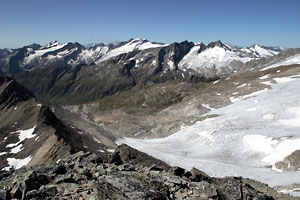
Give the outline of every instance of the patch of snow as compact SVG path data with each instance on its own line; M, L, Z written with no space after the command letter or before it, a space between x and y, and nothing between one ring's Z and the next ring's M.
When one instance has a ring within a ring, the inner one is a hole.
M247 84L245 82L244 84L237 86L237 88L241 88L247 86Z
M271 65L264 68L259 71L264 71L268 69L277 67L282 66L292 65L296 64L300 64L300 54L299 54L289 57L282 61Z
M7 158L7 160L9 167L2 168L4 169L2 170L7 170L7 171L12 167L16 169L18 169L22 167L27 165L30 161L32 157L33 156L29 156L23 159Z
M93 138L97 143L101 143L101 141L94 137Z
M36 136L34 135L36 134L33 134L36 127L35 125L33 128L26 130L20 130L15 132L19 132L19 139L20 141L18 142L21 142L26 139L28 139Z
M270 74L266 74L268 75L265 75L259 78L260 79L266 79L270 77Z
M2 152L1 151L0 156L7 154L9 152Z
M217 80L212 83L215 84L219 82L219 80Z
M17 143L9 144L5 147L12 148L10 147L14 147L15 148L11 149L11 153L19 153L17 152L21 151L22 144L21 143L26 139L28 139L36 136L33 133L36 127L35 125L33 128L25 130L19 130L11 133L11 134L15 133L19 133L18 134L19 141Z
M211 105L207 104L202 104L202 106L210 110L214 110L215 109L209 106Z
M10 154L11 153L15 154L21 151L22 145L23 144L19 144L19 145L10 150Z
M113 149L107 149L107 151L112 153L116 151Z
M175 65L173 61L171 60L169 60L168 63L167 63L170 69L170 70L174 70L175 69Z
M273 84L271 81L264 81L260 83L263 83L261 84L269 85L269 86Z
M62 48L67 45L67 43L63 44L61 44L57 43L57 44L50 46L49 46L46 48L42 48L33 52L33 54L31 54L28 56L24 58L24 64L28 64L33 60L38 57L40 57L49 52L55 51Z

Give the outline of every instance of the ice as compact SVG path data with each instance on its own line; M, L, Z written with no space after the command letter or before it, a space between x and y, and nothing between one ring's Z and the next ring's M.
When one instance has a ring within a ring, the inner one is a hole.
M272 152L273 151L273 147L271 147L279 142L277 140L273 140L273 138L264 136L265 135L245 135L243 138L244 142L248 145L250 146L250 148L256 151L260 151L266 153L264 154L268 154Z
M287 156L289 155L300 148L299 146L300 142L300 138L295 139L291 139L281 138L281 139L278 144L273 147L272 146L271 152L268 153L266 157L261 161L263 161L270 164L270 165L274 166L276 162L281 161Z
M293 116L291 118L279 120L280 123L286 126L289 126L300 127L300 107L290 107L292 108L288 108L287 112L292 114Z
M177 165L189 169L193 167L199 168L210 175L219 177L230 176L242 176L264 182L272 186L299 183L300 171L290 172L281 172L275 171L275 163L282 160L296 150L300 149L300 134L298 125L300 113L300 94L298 91L300 87L300 79L293 79L288 82L283 82L276 84L272 84L270 90L264 90L243 97L228 106L210 111L204 115L218 115L212 120L199 121L195 124L187 127L165 138L151 139L144 139L124 138L117 141L119 143L125 143L166 162L172 165Z

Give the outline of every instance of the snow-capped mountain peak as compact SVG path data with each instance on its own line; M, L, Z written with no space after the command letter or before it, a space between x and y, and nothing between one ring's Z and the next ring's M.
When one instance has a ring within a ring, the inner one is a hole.
M57 41L52 41L48 44L44 46L48 48L55 46L61 45L62 44Z
M124 53L128 53L137 50L142 50L159 47L166 46L166 44L158 43L152 43L145 39L141 39L137 38L138 39L130 39L127 43L109 51L94 63L99 63L108 59Z

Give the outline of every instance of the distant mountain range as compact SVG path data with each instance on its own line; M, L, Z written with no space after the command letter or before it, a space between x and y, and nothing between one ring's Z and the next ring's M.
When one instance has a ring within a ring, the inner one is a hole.
M214 80L250 69L258 65L262 65L270 61L269 59L277 56L281 59L286 49L279 47L266 47L255 44L249 47L238 47L218 41L207 44L184 41L180 43L165 44L161 43L151 42L145 39L131 39L125 42L119 42L107 44L102 43L98 44L94 44L87 48L77 42L73 43L61 43L54 41L44 46L34 44L17 49L12 50L3 48L0 52L0 70L7 75L14 75L18 81L32 91L37 97L51 102L64 103L79 103L93 100L125 90L129 89L137 85L141 85L165 82L169 80L204 81ZM294 54L289 52L286 57Z
M85 47L77 42L73 43L66 43L62 44L56 41L53 41L44 46L38 44L34 44L17 49L0 49L0 67L3 71L14 74L35 68L41 68L57 66L72 66L98 64L109 59L122 54L135 53L146 50L168 47L179 43L166 44L151 42L145 39L132 39L126 42L121 42L106 44L102 43L98 44L90 44ZM206 45L202 43L195 44L191 42L187 42L186 51L182 52L181 51L180 60L177 59L175 64L171 57L176 53L174 52L170 52L168 62L170 70L177 68L198 70L203 67L210 68L216 67L217 68L224 67L234 61L239 61L244 63L251 60L275 55L285 50L284 48L276 47L264 47L257 44L247 47L242 48L227 44L225 46L220 40Z

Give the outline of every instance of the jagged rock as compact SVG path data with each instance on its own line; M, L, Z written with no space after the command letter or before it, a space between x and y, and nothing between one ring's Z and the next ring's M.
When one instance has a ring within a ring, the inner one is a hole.
M212 182L212 181L211 177L210 177L202 171L199 170L193 167L189 172L190 172L190 176L189 179L193 181L198 181L196 182L204 180L205 181Z
M180 167L172 167L170 170L171 173L176 176L182 177L184 175L185 171L186 170Z
M58 165L56 168L55 170L54 168L54 173L57 174L65 174L67 172L66 167L62 165Z
M283 161L278 161L280 162L275 163L276 168L280 169L284 171L295 171L299 169L300 167L300 150L296 150L298 151L295 151L291 154L289 156L285 157Z
M51 166L36 166L25 169L16 170L9 176L2 176L0 180L0 189L4 195L8 193L10 197L20 199L25 196L28 199L192 199L215 200L226 200L237 199L246 200L250 199L267 200L274 199L258 191L240 178L234 178L214 179L197 169L193 169L189 172L179 167L171 167L164 163L146 154L137 151L126 145L121 145L113 155L118 155L122 160L122 165L117 165L105 157L98 159L94 154L79 152ZM95 163L88 163L88 161L102 160L105 162ZM73 168L67 167L71 165L75 166ZM151 159L154 163L150 164ZM149 166L144 165L149 164Z

